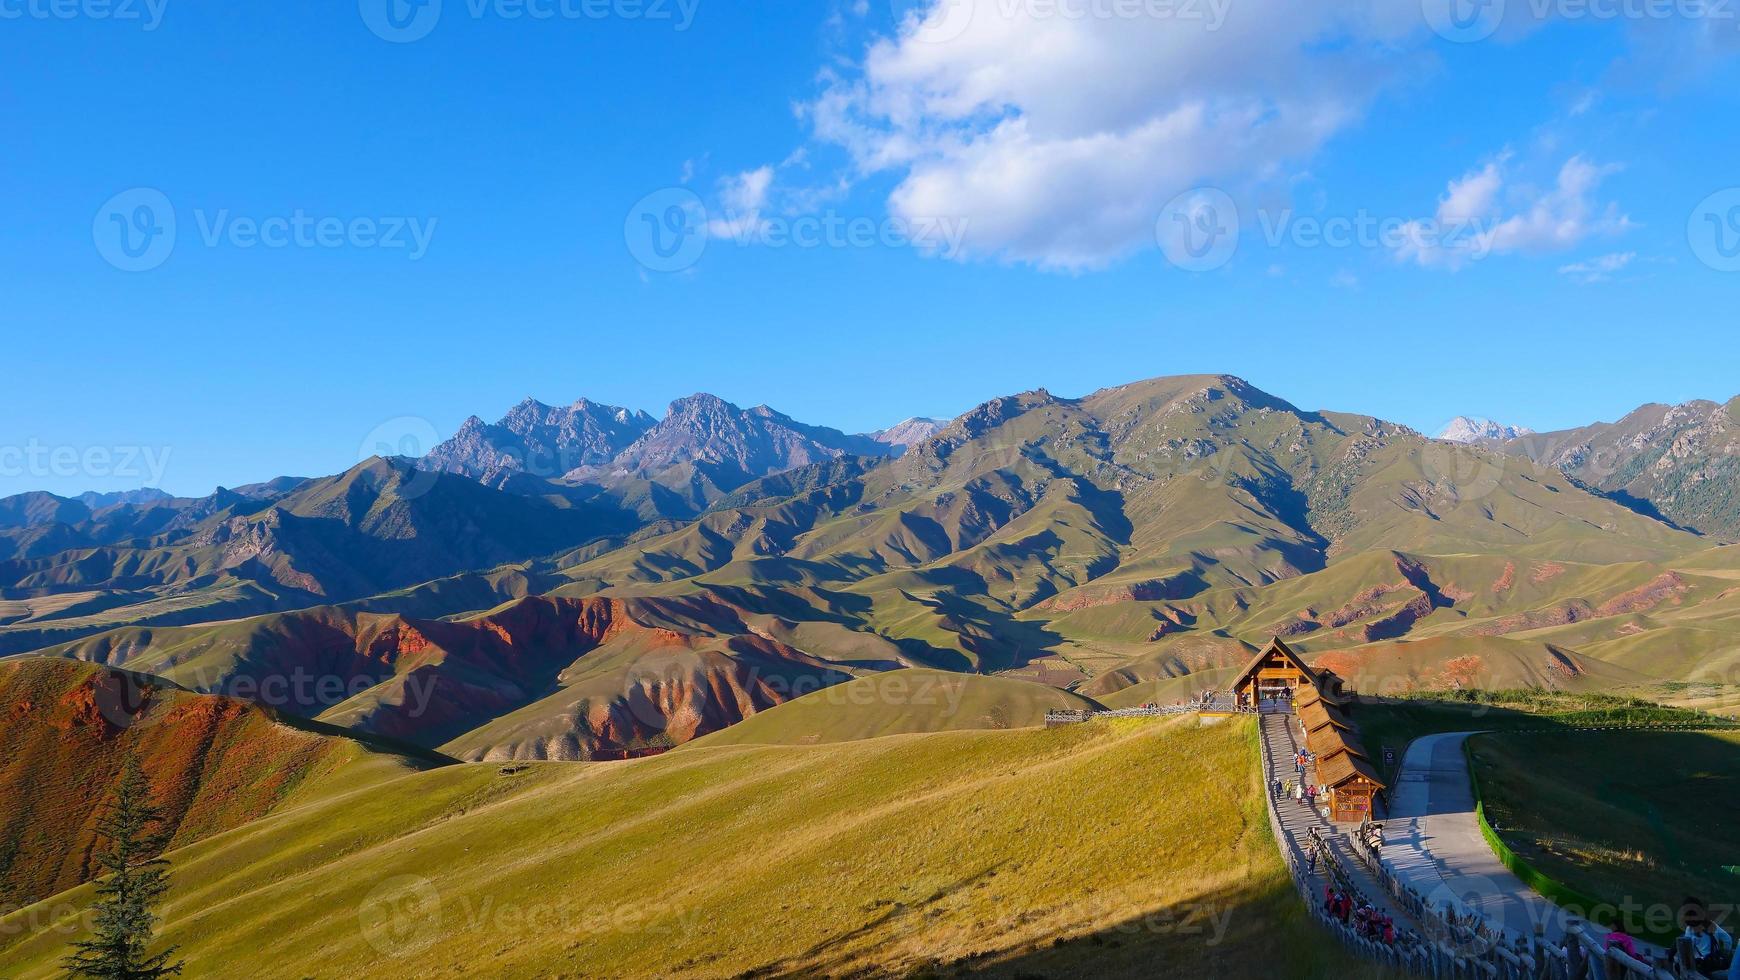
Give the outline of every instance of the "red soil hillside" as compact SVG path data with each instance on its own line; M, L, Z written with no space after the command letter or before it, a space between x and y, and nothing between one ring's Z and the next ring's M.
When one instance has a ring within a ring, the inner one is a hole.
M434 749L513 715L514 722L481 742L466 742L468 757L490 754L532 758L589 758L697 737L782 701L854 675L753 628L740 608L706 594L672 598L528 597L464 620L421 619L328 606L207 627L120 630L59 648L58 655L156 674L193 690L247 696L304 716Z
M172 848L240 826L281 806L312 780L321 780L376 752L350 739L285 723L269 711L234 699L193 694L148 677L62 660L26 659L0 662L0 905L19 905L47 897L86 881L92 874L95 824L116 786L125 756L136 752L154 788L154 803L164 814ZM424 764L396 759L408 768Z
M615 756L678 743L715 731L799 694L848 679L852 675L775 639L755 634L734 607L705 596L670 600L530 597L478 618L456 622L395 621L358 637L358 648L394 669L394 677L321 716L327 721L453 752L463 758L583 759Z

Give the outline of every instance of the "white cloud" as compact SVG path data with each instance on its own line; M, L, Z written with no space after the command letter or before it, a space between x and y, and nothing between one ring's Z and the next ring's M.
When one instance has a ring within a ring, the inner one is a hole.
M1511 180L1508 154L1451 182L1432 219L1413 220L1404 229L1404 242L1397 251L1400 258L1425 266L1455 269L1492 254L1554 252L1572 248L1593 237L1619 235L1634 226L1615 203L1598 204L1594 198L1601 182L1619 168L1594 164L1577 155L1563 163L1551 188L1539 189Z
M893 185L886 204L893 218L913 224L942 221L970 230L955 258L989 258L1068 270L1098 268L1155 243L1154 223L1164 203L1193 188L1220 187L1242 199L1282 192L1329 141L1358 123L1374 99L1404 75L1427 78L1440 67L1432 52L1446 45L1428 26L1436 0L1157 0L841 0L829 32L843 42L849 17L861 22L898 11L893 32L828 63L819 94L797 106L816 143L842 148L850 163L808 191L776 165L771 213L790 214L842 195L871 178ZM1489 236L1467 242L1485 252L1556 250L1630 225L1621 214L1596 207L1587 196L1607 171L1560 173L1558 186L1531 194L1502 157L1452 183L1436 218L1415 223L1414 232L1446 218L1487 228ZM1499 43L1517 42L1561 16L1559 8L1503 3L1487 7L1504 13L1489 33ZM1703 26L1674 20L1629 27L1638 55L1647 54L1654 32L1680 44L1708 33ZM1469 257L1430 241L1400 252L1423 265L1457 267ZM1597 91L1576 92L1567 116L1581 117L1597 107ZM754 226L723 219L724 233Z
M899 180L888 201L895 216L911 221L955 218L970 226L963 253L1071 270L1098 267L1154 243L1154 223L1165 202L1199 184L1238 188L1289 178L1289 170L1359 119L1392 74L1390 58L1405 62L1399 42L1425 32L1419 10L1386 0L1299 3L1295 0L1208 0L1149 8L1139 16L1045 16L1069 6L999 0L928 2L901 23L897 36L873 43L860 65L825 79L824 92L802 110L819 139L845 147L859 176L892 172Z
M1466 223L1490 214L1496 207L1498 194L1504 182L1499 168L1502 161L1493 161L1479 171L1468 174L1461 179L1451 181L1447 195L1441 200L1437 214L1439 220L1454 223Z
M1570 264L1560 267L1559 272L1585 284L1590 284L1604 281L1629 266L1637 257L1635 252L1608 254L1584 261Z
M763 218L774 176L774 168L769 165L722 179L720 183L719 200L722 213L708 222L708 233L717 238L751 239L761 233L765 226Z

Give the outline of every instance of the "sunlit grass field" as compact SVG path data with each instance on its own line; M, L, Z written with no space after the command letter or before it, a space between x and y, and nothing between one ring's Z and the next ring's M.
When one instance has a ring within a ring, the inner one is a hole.
M1185 720L1097 723L1066 728L900 735L824 746L703 746L631 763L456 766L325 791L301 806L172 853L174 881L163 939L181 946L190 976L323 977L928 975L1313 977L1375 977L1311 925L1289 884L1265 822L1251 722L1203 728ZM0 976L52 976L86 889L0 920Z

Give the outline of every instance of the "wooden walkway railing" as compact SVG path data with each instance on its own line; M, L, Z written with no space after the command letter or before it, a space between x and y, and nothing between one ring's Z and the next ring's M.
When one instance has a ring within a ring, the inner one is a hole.
M1266 791L1269 827L1297 893L1316 922L1357 955L1402 974L1436 980L1709 980L1695 970L1673 970L1641 962L1616 949L1604 949L1602 931L1576 920L1569 924L1563 946L1535 937L1512 936L1471 915L1434 906L1394 874L1379 852L1359 834L1327 835L1312 826L1303 845L1282 815L1282 801ZM1047 727L1114 718L1163 717L1199 713L1262 715L1260 738L1266 790L1282 772L1271 737L1279 733L1292 742L1291 705L1264 703L1260 709L1212 702L1201 704L1143 707L1101 711L1052 710L1046 714ZM1320 880L1371 898L1401 913L1398 926L1406 923L1411 931L1394 944L1374 942L1327 912L1316 891ZM1673 726L1645 725L1652 730L1707 730L1732 727L1719 725ZM1629 726L1578 728L1582 731L1634 730ZM1344 848L1355 857L1351 866L1338 852Z
M1569 925L1564 946L1531 937L1511 936L1474 917L1433 906L1398 878L1366 839L1357 833L1310 843L1318 858L1315 866L1295 835L1286 828L1280 801L1271 796L1266 808L1271 829L1299 894L1315 920L1356 954L1403 974L1440 980L1708 980L1694 971L1677 972L1637 961L1620 951L1603 949L1601 932L1576 921ZM1320 867L1339 884L1358 892L1376 889L1385 904L1402 911L1414 934L1393 945L1372 942L1325 912L1316 891L1314 867ZM1262 741L1267 785L1272 785L1279 771L1270 726L1289 726L1284 719L1265 719ZM1333 843L1345 845L1353 856L1358 869L1346 866Z

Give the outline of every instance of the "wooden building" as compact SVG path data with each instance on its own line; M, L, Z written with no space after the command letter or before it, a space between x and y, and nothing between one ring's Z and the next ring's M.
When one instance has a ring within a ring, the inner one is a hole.
M1318 753L1317 762L1318 781L1329 789L1330 797L1331 819L1336 822L1358 822L1374 817L1373 804L1375 795L1386 788L1375 768L1363 754L1349 748L1327 757Z
M1369 752L1359 739L1357 726L1352 717L1355 700L1342 678L1327 669L1312 668L1278 637L1245 667L1235 682L1234 691L1257 703L1270 694L1282 692L1291 699L1304 744L1315 758L1317 783L1326 788L1331 819L1337 822L1356 822L1372 817L1374 798L1386 788Z
M1271 695L1280 694L1287 697L1296 697L1302 689L1316 689L1321 682L1320 674L1304 662L1302 658L1282 641L1277 637L1240 672L1232 686L1233 691L1248 703L1255 703Z

